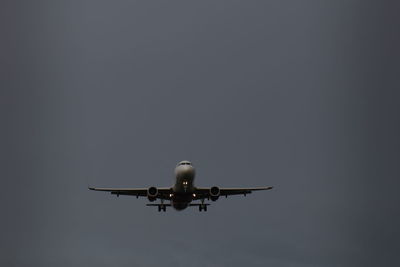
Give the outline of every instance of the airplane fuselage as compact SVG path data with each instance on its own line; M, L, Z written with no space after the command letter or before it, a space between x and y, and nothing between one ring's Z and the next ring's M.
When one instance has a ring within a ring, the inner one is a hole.
M171 198L172 206L177 210L182 210L186 208L190 203L193 200L195 188L194 186L195 170L193 166L189 162L185 163L186 162L181 162L175 169L175 174L176 180L174 185L172 189L173 193Z

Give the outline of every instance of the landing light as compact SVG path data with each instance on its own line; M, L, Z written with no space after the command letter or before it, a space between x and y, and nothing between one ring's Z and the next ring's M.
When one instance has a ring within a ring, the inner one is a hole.
M193 197L196 197L196 194L193 194Z
M171 197L174 195L172 194L168 195Z

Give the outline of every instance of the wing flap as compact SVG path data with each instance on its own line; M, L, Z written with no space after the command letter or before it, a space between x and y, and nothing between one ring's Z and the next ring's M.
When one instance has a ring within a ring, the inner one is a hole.
M239 195L244 195L252 193L254 191L269 190L273 188L272 186L267 186L269 187L259 187L239 188L219 188L220 190L220 196ZM210 188L196 188L195 193L196 195L195 199L209 198L210 196Z
M118 196L121 195L127 195L139 197L139 196L143 197L147 196L147 188L101 188L89 187L89 190L97 191L110 192L110 193ZM172 190L172 189L168 187L169 188L157 188L158 193L157 197L160 198L167 199Z
M221 188L220 190L220 194L225 196L230 195L244 195L252 193L254 191L270 190L270 189L274 188L271 186L268 187L262 187L244 188Z

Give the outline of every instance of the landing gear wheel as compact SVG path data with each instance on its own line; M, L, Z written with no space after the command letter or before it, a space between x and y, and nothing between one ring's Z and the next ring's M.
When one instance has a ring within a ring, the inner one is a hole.
M161 206L158 206L158 212L162 211L161 210Z
M199 206L199 210L200 212L204 210L206 213L207 209L207 205L202 204L200 205Z
M166 206L163 206L162 208L163 212L166 212Z

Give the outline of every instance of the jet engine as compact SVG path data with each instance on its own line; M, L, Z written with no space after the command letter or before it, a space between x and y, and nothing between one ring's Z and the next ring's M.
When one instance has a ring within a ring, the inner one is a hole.
M216 201L219 197L220 195L220 191L219 187L215 186L214 186L210 188L210 197L212 201Z
M157 197L158 193L158 191L156 187L151 187L149 188L148 188L147 192L147 196L150 202L151 201L155 201Z

